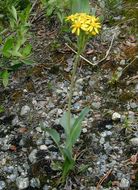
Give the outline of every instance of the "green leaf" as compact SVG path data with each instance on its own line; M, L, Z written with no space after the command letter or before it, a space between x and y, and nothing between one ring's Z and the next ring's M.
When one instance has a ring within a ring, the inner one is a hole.
M13 50L14 51L10 51L11 55L15 57L22 57L22 55L19 51Z
M64 159L63 168L62 177L63 183L70 170L72 170L75 164L75 162L72 158L70 153L68 149L64 149Z
M61 118L59 122L60 124L64 129L66 135L67 137L70 133L68 126L68 112L65 112ZM75 118L71 117L70 121L71 123L71 127L72 127L75 121Z
M0 106L0 113L3 113L4 112L4 108L1 104Z
M21 62L27 65L32 65L34 62L32 60L24 59L22 60L21 61Z
M2 72L2 81L5 88L8 84L9 82L9 74L7 70L6 70Z
M70 141L70 142L72 145L73 146L75 144L81 133L81 128L82 130L81 125L81 124L84 118L89 111L89 108L84 108L81 112L79 116L75 121L73 126L71 130Z
M32 48L33 47L29 44L27 44L23 49L22 54L25 58L27 56L30 55Z
M44 130L49 133L49 134L53 140L57 145L58 146L59 146L60 138L59 133L54 129L49 128L45 128Z
M15 20L17 21L17 12L14 6L11 7L11 12Z
M12 49L14 40L12 38L8 38L5 43L3 47L2 52L5 57L9 57L11 55L10 50Z
M90 9L89 0L71 0L71 7L72 13L79 13L77 12L88 13L89 14L90 13Z

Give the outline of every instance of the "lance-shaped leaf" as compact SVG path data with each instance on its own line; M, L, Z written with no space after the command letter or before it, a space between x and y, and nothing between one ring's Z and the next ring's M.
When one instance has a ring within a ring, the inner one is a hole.
M47 132L48 132L48 133L51 137L53 140L57 145L59 148L60 137L59 133L54 129L48 128L43 129Z
M61 118L60 120L60 124L64 129L66 136L67 138L70 133L70 130L69 132L70 129L71 127L72 129L73 124L74 126L75 118L71 117L70 120L70 126L71 124L70 128L68 126L68 112L65 112Z
M2 72L1 77L2 75L2 81L5 88L8 84L9 82L9 74L7 70L6 70Z
M73 126L72 126L70 138L70 142L72 145L73 146L75 144L81 133L81 128L82 130L81 124L84 118L89 111L89 108L84 108L81 112L79 116L75 121Z

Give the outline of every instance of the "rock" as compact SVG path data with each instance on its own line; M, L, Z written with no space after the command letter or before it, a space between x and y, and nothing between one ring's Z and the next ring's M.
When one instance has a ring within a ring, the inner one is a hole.
M110 129L114 126L112 125L107 125L105 127L108 129Z
M104 137L101 137L100 142L101 145L105 143L105 141Z
M120 63L121 67L122 66L126 65L126 61L125 60L121 60Z
M136 84L135 89L136 93L138 93L138 84Z
M30 107L27 105L26 105L22 107L21 110L20 115L23 116L29 113L30 111Z
M130 141L133 146L138 146L138 137L134 137L136 138L132 138Z
M101 103L99 102L93 102L92 105L93 108L98 109L101 107Z
M137 108L138 106L135 102L130 102L130 107L133 109Z
M83 133L87 133L87 128L83 128L82 131Z
M31 163L35 163L36 161L36 159L37 149L33 149L31 153L29 155L29 159Z
M37 187L35 188L40 188L40 180L37 178L32 178L30 182L30 186L32 186L33 188Z
M15 126L19 123L19 119L18 116L14 116L16 117L12 120L12 125Z
M130 183L128 179L124 178L122 178L120 183L120 187L121 189L128 190L130 186Z
M115 112L114 112L112 116L112 120L116 121L114 120L120 120L121 119L121 115L119 113Z
M4 181L0 181L0 190L3 190L6 186L6 185Z
M28 177L25 178L21 177L17 177L16 182L17 187L22 190L22 189L26 189L29 185L29 181Z
M40 150L47 150L49 148L45 145L40 145Z
M43 188L43 190L49 190L51 188L47 185L44 185Z

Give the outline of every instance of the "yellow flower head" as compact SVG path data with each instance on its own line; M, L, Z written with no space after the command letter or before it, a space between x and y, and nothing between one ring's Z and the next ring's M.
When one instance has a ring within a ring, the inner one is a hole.
M66 20L71 22L72 33L74 33L79 36L81 31L85 32L88 35L95 35L99 33L99 29L101 28L101 23L100 23L98 18L94 16L88 15L85 13L75 13L77 14L73 14L69 16L68 16Z

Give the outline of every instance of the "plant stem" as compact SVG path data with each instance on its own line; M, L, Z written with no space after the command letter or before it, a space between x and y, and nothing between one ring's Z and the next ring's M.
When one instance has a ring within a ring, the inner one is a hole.
M72 74L71 78L71 82L69 91L68 104L68 132L70 136L71 126L70 120L71 118L71 102L73 94L73 90L75 85L75 77L78 63L80 59L80 52L79 50L75 58L75 60L73 66Z

